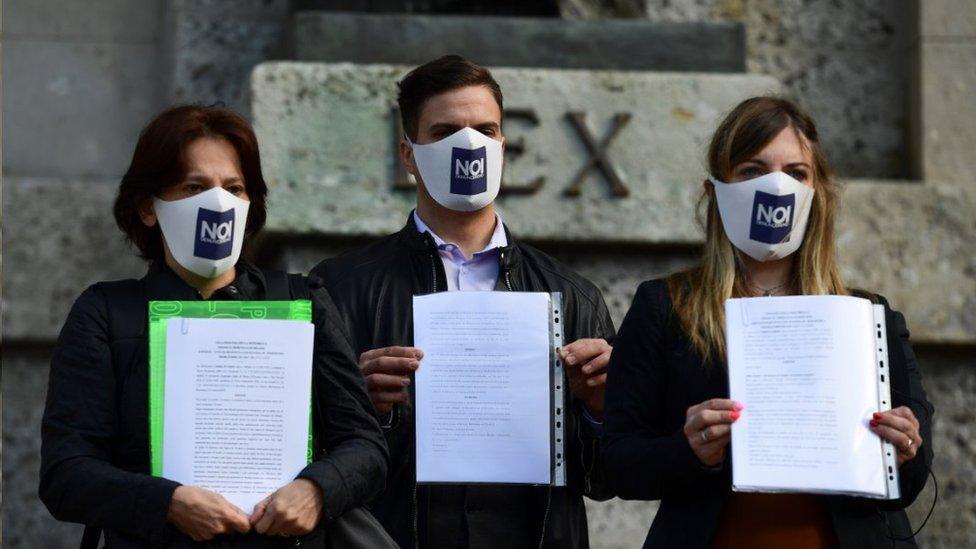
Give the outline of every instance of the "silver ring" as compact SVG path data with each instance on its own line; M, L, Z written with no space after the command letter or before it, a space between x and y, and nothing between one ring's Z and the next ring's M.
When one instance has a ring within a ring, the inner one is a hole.
M700 430L699 433L700 437L704 444L708 442L708 438L706 433L705 430Z
M906 451L911 449L914 443L913 439L912 439L909 437L908 443L905 445L904 450Z

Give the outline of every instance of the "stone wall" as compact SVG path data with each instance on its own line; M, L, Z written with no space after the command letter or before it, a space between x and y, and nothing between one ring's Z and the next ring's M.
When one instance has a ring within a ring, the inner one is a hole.
M976 138L976 7L968 0L816 2L800 0L559 0L559 9L565 18L642 17L653 21L742 22L746 29L747 67L750 73L775 77L786 92L800 99L817 116L833 163L848 180L840 241L847 276L862 286L882 290L908 315L929 396L936 406L935 441L941 502L920 540L925 547L976 546L974 414L970 403L976 387L976 258L970 149ZM172 101L222 102L249 110L248 75L259 61L288 58L289 6L316 4L281 0L137 2L114 0L68 3L51 0L5 1L2 42L5 266L3 300L3 544L12 548L64 548L77 546L80 528L52 520L36 497L39 438L50 348L71 301L92 281L139 275L143 267L122 242L109 215L111 200L139 129L155 111ZM695 261L695 239L652 243L572 243L550 239L536 242L600 285L618 325L639 281L671 272ZM317 261L363 241L364 235L348 237L311 231L269 232L257 253L262 263L304 270ZM614 501L588 504L593 547L638 547L653 517L656 503ZM933 493L929 486L909 512L915 525L923 518ZM597 175L583 187L589 192L608 189ZM594 118L589 121L596 136L607 128Z
M611 9L604 1L568 0L565 13L585 18L606 16L608 9L616 16L632 17L637 3L642 4L644 17L653 21L709 21L742 22L747 26L747 62L749 71L773 76L783 83L784 93L799 100L821 124L823 143L837 170L848 177L908 178L918 176L918 168L907 153L912 147L913 101L918 0L858 0L839 2L791 0L661 0L617 1Z

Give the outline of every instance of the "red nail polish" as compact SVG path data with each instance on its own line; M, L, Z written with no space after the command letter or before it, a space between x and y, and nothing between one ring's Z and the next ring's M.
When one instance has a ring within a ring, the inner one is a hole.
M876 420L872 420L871 419L870 424L873 427L877 427L879 424L880 423Z
M744 408L744 406L740 403L736 402L734 406L734 410L737 412L743 410Z
M873 417L875 420L879 420L881 418L881 414L877 412L876 411L873 415Z
M733 421L735 421L740 417L740 413L738 411L734 411L730 413L730 416Z

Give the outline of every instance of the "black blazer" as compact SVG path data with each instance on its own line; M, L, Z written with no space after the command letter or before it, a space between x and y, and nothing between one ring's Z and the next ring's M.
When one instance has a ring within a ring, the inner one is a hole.
M147 316L149 300L198 300L199 294L162 263L156 263L143 279L98 283L88 288L76 301L64 325L52 359L46 405L42 423L40 497L55 518L105 528L106 547L264 547L325 546L321 527L302 540L254 535L221 536L211 543L195 544L165 520L172 494L179 483L149 475ZM345 332L327 292L310 284L315 328L313 372L317 458L298 475L316 483L323 491L323 525L351 507L363 504L383 489L389 455ZM237 279L211 296L212 300L288 299L287 286L273 292L262 271L242 261L237 264Z
M729 398L726 368L721 364L704 364L678 323L664 280L642 282L618 333L610 363L606 397L605 432L601 447L607 477L615 492L623 499L661 500L661 504L644 544L645 547L708 547L731 491L731 474L728 459L718 471L705 469L692 451L683 432L687 408L711 398ZM888 537L908 537L911 532L904 508L911 504L923 488L933 456L931 425L932 406L927 401L903 316L889 308L885 299L878 297L886 309L893 407L909 405L920 422L924 442L914 460L905 463L899 468L901 499L889 501L839 496L825 496L825 502L841 547L883 548L915 546L914 541L896 545Z

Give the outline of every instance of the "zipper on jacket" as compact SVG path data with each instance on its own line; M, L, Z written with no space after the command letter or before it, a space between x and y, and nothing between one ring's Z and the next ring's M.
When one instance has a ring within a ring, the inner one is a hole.
M512 286L510 273L510 269L506 267L501 267L503 270L503 275L506 287L508 291L514 291ZM501 252L499 258L499 264L502 265L504 264L505 252Z
M542 525L542 529L538 545L539 549L543 549L545 542L545 538L547 529L548 519L550 514L551 506L552 490L552 486L550 485L547 490L547 503L545 511Z
M437 255L432 254L430 255L431 263L431 271L432 279L431 288L432 288L431 292L434 293L438 292L437 286L437 269L436 262L438 259Z
M417 526L418 518L417 488L416 479L413 485L412 513L414 548L419 549L419 545L418 524Z

